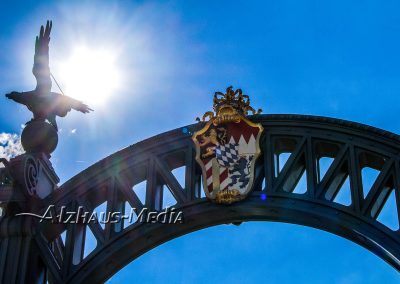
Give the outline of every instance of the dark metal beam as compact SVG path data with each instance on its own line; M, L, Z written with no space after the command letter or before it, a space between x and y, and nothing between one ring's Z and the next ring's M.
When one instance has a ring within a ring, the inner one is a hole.
M136 223L124 228L122 222L118 224L107 224L105 231L97 224L88 225L98 241L98 247L83 259L86 226L82 224L70 224L66 227L43 222L35 228L42 236L37 245L50 273L50 281L57 283L94 283L104 281L129 262L151 249L171 239L196 230L220 224L257 220L276 221L300 224L324 230L339 235L363 246L383 259L400 272L400 239L399 230L392 230L376 220L391 190L395 190L398 209L394 215L400 218L400 170L398 154L400 150L400 136L368 126L336 119L294 115L259 115L251 119L263 125L265 132L261 139L262 156L257 164L255 189L246 200L227 206L219 206L201 198L200 179L201 174L195 161L195 153L190 136L177 129L138 143L107 157L67 182L37 205L37 211L43 213L49 205L67 206L68 210L76 210L79 203L90 211L107 200L107 212L124 210L125 202L138 209L161 210L163 206L163 185L167 185L177 202L174 208L183 210L185 223L181 224L158 224ZM361 171L364 165L381 171L367 197L363 197ZM346 206L333 202L347 176L349 176L352 205ZM2 251L10 247L10 234L7 230L2 233L1 228L7 228L8 217L0 220L1 249L1 263L7 263L10 257ZM64 229L68 230L63 254L51 251L51 243ZM335 159L321 181L318 159L324 155ZM143 205L131 187L146 179L146 197ZM292 152L282 171L275 176L278 163L274 158L283 152ZM304 172L307 172L307 193L295 194L293 190ZM184 189L179 183L171 171L180 166L186 166ZM0 195L5 203L24 202L7 189ZM8 272L4 265L0 270L0 277ZM199 124L186 127L192 130L200 128ZM267 202L261 199L260 194L268 194ZM264 177L266 181L266 188L260 188ZM14 247L19 245L14 237Z

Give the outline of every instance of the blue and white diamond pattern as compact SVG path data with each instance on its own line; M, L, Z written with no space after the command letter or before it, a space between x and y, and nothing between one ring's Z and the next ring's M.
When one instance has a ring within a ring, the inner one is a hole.
M224 145L218 145L216 148L216 158L218 162L221 166L229 168L233 166L239 159L239 147L238 143L232 142L234 143L230 142Z

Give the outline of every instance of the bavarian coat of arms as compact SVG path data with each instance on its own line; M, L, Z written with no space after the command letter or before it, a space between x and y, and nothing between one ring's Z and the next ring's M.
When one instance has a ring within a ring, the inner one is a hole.
M255 124L245 117L249 111L259 114L261 110L255 111L250 105L249 96L243 95L240 89L233 91L232 87L228 87L225 94L217 91L214 96L214 112L208 112L203 115L203 122L208 116L209 120L202 129L194 133L193 140L196 146L196 160L202 169L203 183L203 188L207 197L217 203L229 204L244 199L251 190L254 180L254 171L256 159L260 154L259 142L263 127L259 124Z

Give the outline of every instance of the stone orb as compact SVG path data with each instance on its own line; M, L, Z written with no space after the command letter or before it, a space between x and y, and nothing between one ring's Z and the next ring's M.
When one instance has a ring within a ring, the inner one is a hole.
M34 153L41 152L45 153L49 155L51 153L55 150L58 143L58 134L56 130L52 125L47 122L43 120L32 120L26 124L26 126L23 130L21 137L21 142L24 149L27 153Z

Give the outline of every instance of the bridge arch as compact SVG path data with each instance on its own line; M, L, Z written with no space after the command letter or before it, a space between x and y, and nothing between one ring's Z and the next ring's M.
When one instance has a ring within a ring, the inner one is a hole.
M106 208L108 212L124 211L129 207L162 210L166 205L166 193L170 194L176 202L174 208L183 212L184 224L135 223L125 227L123 223L107 224L103 227L98 224L57 226L41 223L36 239L51 278L57 282L72 283L103 282L128 263L153 248L169 240L200 229L220 224L259 220L285 222L309 226L330 232L348 239L364 247L382 258L396 269L400 271L400 237L399 228L390 228L376 220L391 193L395 195L397 207L394 213L399 218L400 190L400 137L392 133L361 124L329 118L297 115L258 115L250 119L262 124L265 130L261 142L262 154L256 165L256 177L253 191L246 200L232 205L216 205L206 200L201 193L201 172L194 159L194 150L190 135L202 125L197 124L167 132L128 147L100 161L62 185L60 189L46 199L44 205L53 204L58 208L65 206L71 210L83 205L86 211L92 211L99 206ZM371 188L363 187L362 172L363 168L371 168L379 173ZM96 248L85 256L85 234L90 230L97 242ZM347 179L349 184L350 203L341 203L336 199ZM172 171L181 167L185 168L183 181L178 180ZM134 187L146 181L145 195L141 196ZM322 171L321 159L329 159L332 163ZM301 180L305 181L305 191L297 190Z

